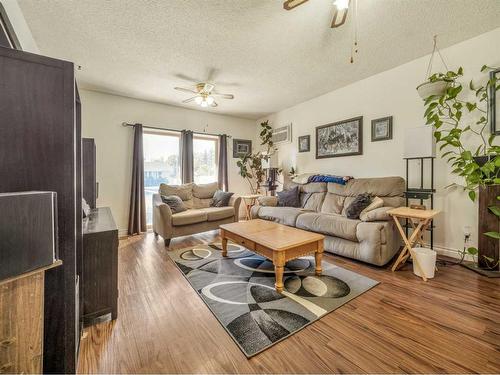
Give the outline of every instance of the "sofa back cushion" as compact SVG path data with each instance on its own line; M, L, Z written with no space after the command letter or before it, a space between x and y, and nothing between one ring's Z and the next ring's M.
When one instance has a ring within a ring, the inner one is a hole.
M384 202L384 206L398 207L404 205L405 201L403 195L405 188L405 182L403 178L399 177L382 177L378 178L363 178L350 180L346 185L341 185L333 183L328 183L326 196L320 211L326 213L332 213L345 215L345 210L354 200L359 194L368 194L380 197Z
M168 185L161 183L159 189L160 195L169 196L175 195L179 197L184 203L187 208L193 208L193 184L191 183L180 185Z
M213 199L214 195L218 188L218 182L212 182L214 183L202 184L198 184L194 183L192 191L193 195L193 208L205 208L210 207Z
M297 184L292 182L285 188L290 189L298 186L299 188L300 207L312 211L319 212L323 203L326 194L327 188L327 184L322 182L309 183L305 184Z

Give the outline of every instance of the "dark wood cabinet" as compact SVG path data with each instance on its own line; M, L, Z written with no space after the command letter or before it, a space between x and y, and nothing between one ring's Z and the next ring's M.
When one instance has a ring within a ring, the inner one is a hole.
M77 247L81 246L81 229L82 225L81 204L80 135L79 110L73 63L11 49L0 47L0 192L10 192L36 190L57 192L59 256L63 262L63 266L47 271L45 276L44 341L44 373L72 373L76 372L78 341L76 286L77 268Z
M91 325L110 314L112 319L117 319L118 285L118 230L112 216L110 208L104 207L93 210L89 217L84 219L83 230L83 304L83 317L84 325Z
M82 138L82 171L83 197L92 209L96 208L97 191L96 174L96 147L95 142L93 138Z

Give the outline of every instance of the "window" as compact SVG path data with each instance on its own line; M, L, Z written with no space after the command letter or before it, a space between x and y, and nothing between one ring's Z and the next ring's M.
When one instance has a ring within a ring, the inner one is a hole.
M146 205L147 225L152 224L152 195L158 192L160 183L173 184L181 184L180 169L180 133L163 131L144 131L143 136L144 160L144 184Z
M193 140L194 177L194 182L200 184L214 182L218 181L218 137L205 135L194 135Z

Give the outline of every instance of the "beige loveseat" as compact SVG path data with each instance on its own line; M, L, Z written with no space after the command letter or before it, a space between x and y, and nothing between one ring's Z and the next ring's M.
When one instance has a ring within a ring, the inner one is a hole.
M238 221L239 209L241 198L232 196L227 207L210 207L214 194L217 189L217 183L199 185L191 183L189 184L175 186L163 184L160 185L159 194L153 194L153 229L155 236L160 235L164 240L166 246L169 246L171 239L176 237L194 234L216 229L222 224ZM162 201L161 196L176 195L180 197L188 210L174 214L168 205Z
M405 180L400 177L385 177L383 178L370 178L354 179L343 185L332 183L310 183L303 185L299 185L301 208L283 207L276 207L271 199L267 198L260 202L264 205L254 206L251 211L252 218L259 218L273 221L306 230L325 234L325 251L370 263L376 265L386 265L400 248L401 240L394 223L386 212L393 207L404 206L405 202L403 195L405 188ZM353 220L345 217L345 210L358 194L369 193L374 196L380 197L384 202L384 206L362 215L361 219ZM289 188L297 186L293 183Z

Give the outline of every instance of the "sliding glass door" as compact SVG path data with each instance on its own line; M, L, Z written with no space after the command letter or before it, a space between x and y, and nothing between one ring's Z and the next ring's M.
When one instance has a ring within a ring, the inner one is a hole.
M144 161L144 179L147 221L148 226L152 224L152 195L158 192L160 183L171 184L181 184L180 169L180 133L176 132L160 131L151 131L145 130L143 135Z

